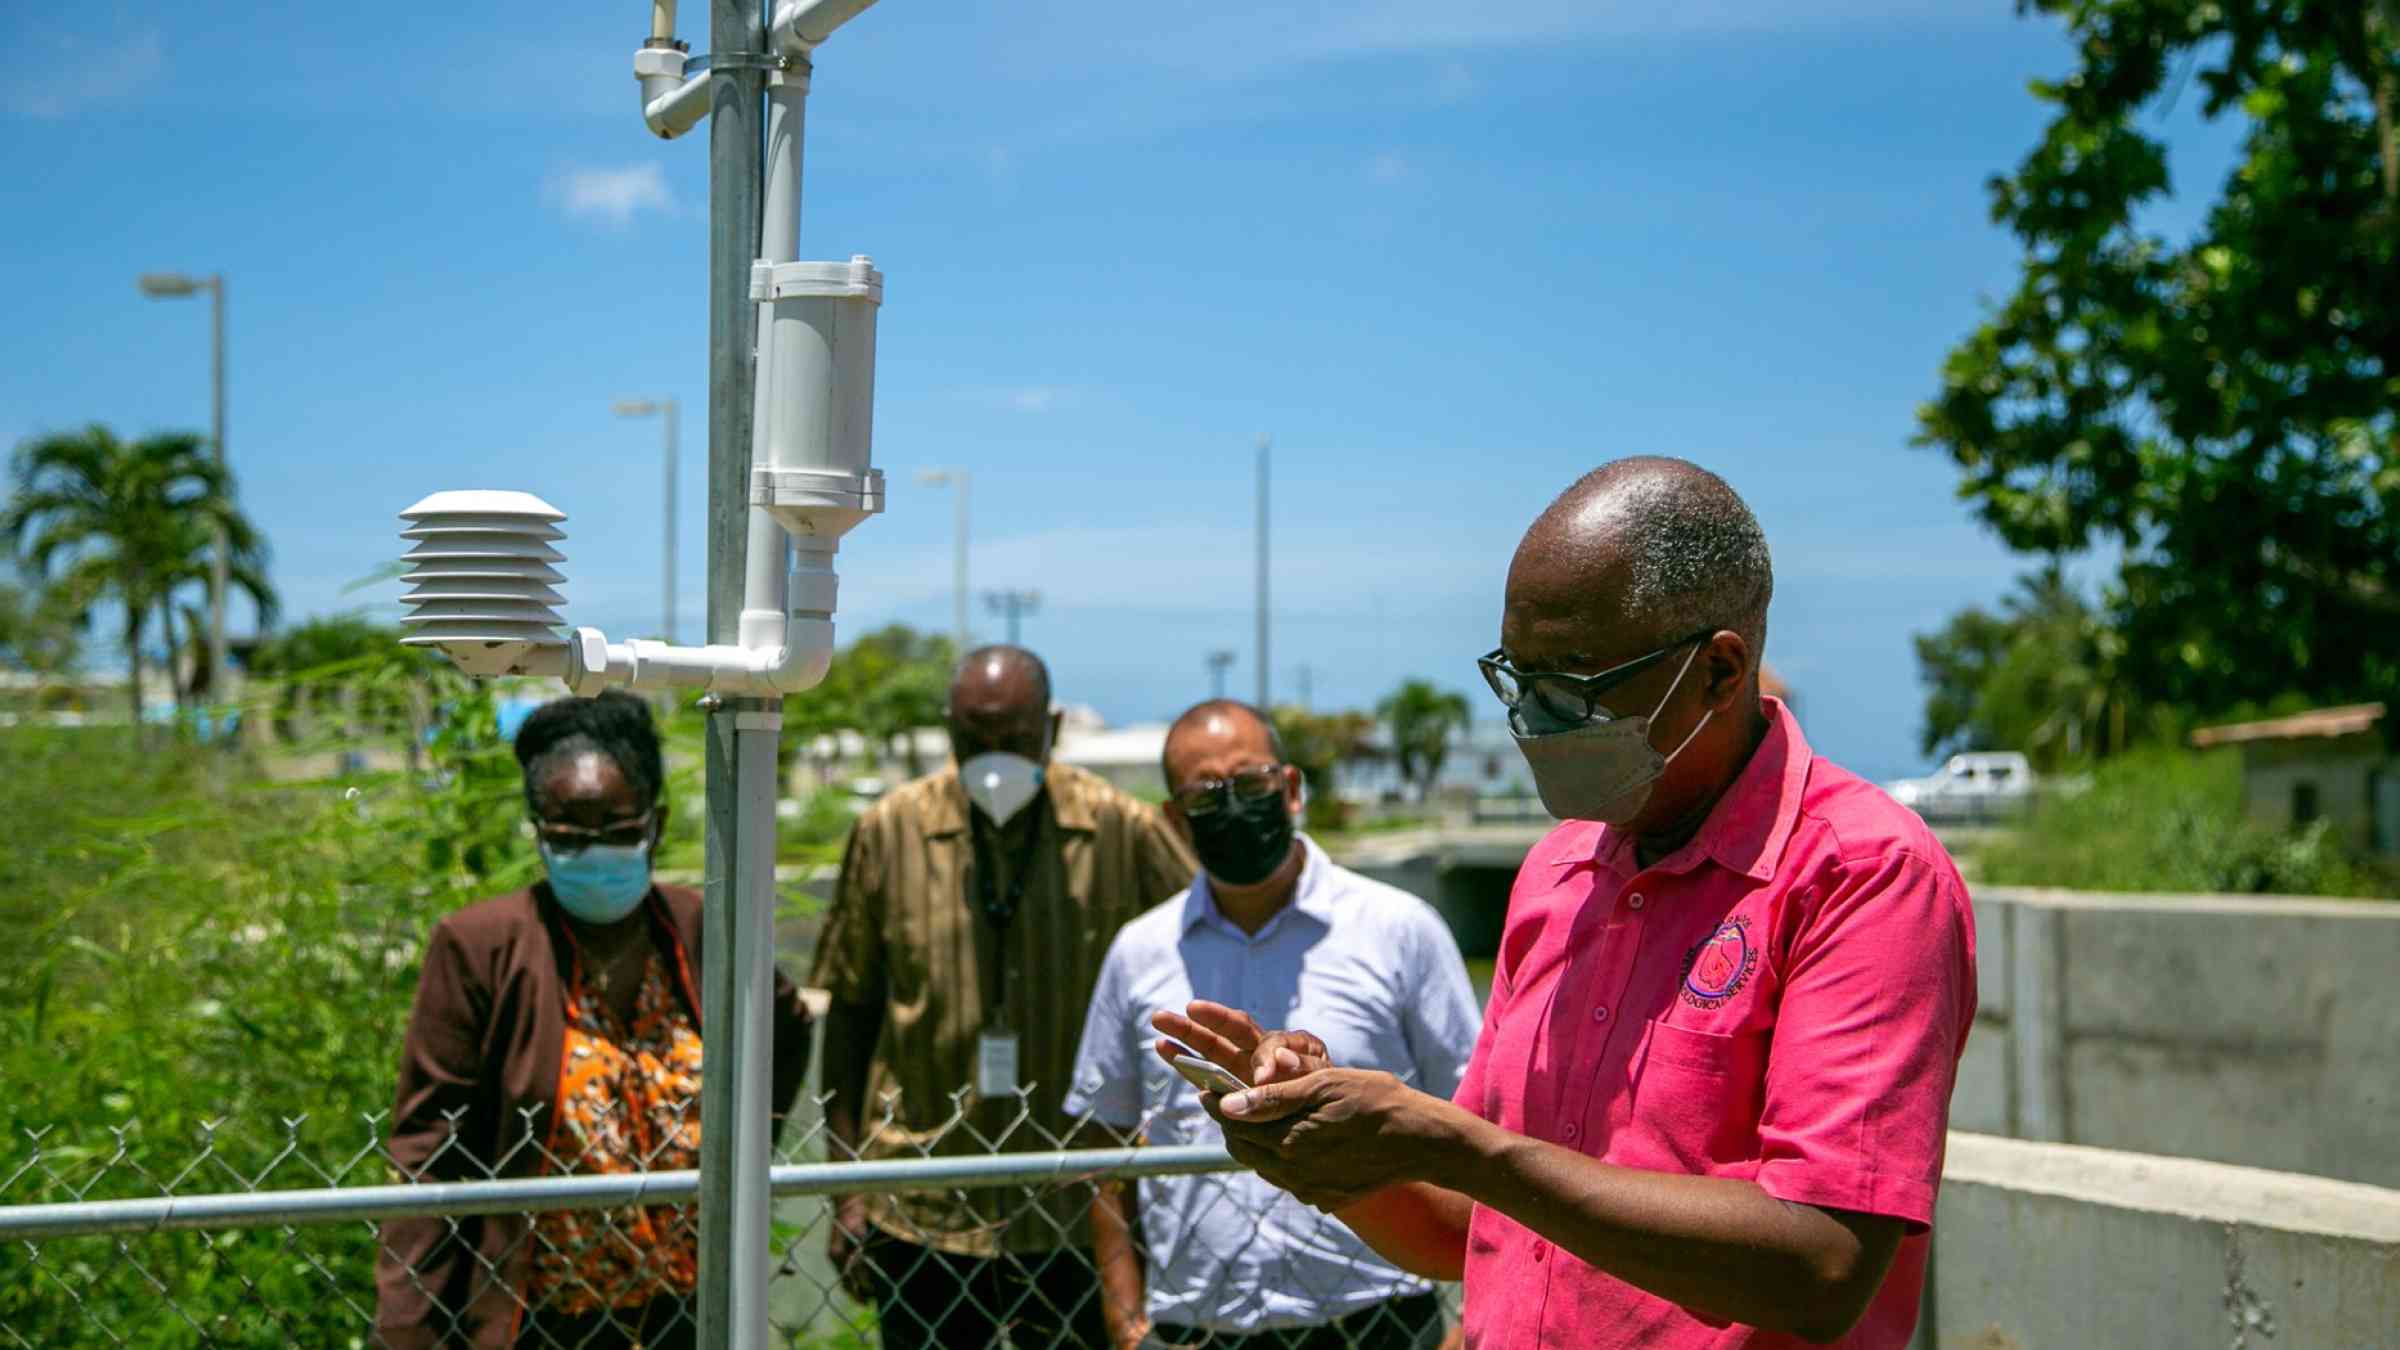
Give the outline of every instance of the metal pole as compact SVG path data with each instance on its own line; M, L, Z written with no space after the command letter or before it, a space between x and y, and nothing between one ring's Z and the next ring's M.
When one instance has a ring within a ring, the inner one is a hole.
M686 1170L598 1174L84 1201L0 1207L0 1240L15 1241L168 1231L218 1231L422 1217L565 1211L692 1203L700 1188L700 1173ZM1124 1179L1221 1173L1241 1170L1221 1147L1184 1145L1014 1154L989 1154L776 1166L769 1175L768 1188L776 1195L830 1195L862 1191L917 1193L1068 1183L1105 1175Z
M963 469L950 471L955 492L954 509L954 620L956 657L963 659L969 647L969 581L968 558L969 522L969 473Z
M748 503L753 431L754 345L758 310L749 297L750 270L758 249L762 193L763 71L757 59L765 49L760 0L710 0L711 51L720 57L711 78L709 337L710 345L708 549L708 639L716 643L738 642L750 524ZM754 1350L741 1319L752 1310L735 1289L768 1254L740 1250L737 1217L739 1140L732 1124L741 1110L739 1064L752 1053L738 1007L743 963L737 865L747 854L740 832L741 751L754 749L754 739L738 734L738 721L772 706L752 700L721 700L707 718L703 1018L711 1066L724 1066L703 1075L700 1204L699 1344L707 1350Z
M221 521L215 527L210 587L209 688L211 701L221 704L229 700L227 656L226 612L229 583L229 539ZM226 285L223 273L213 275L209 283L212 295L212 443L217 464L222 469L228 465L226 442Z
M1040 598L1038 590L1011 590L990 591L985 594L986 607L1005 618L1009 645L1020 645L1022 617L1038 610Z
M664 526L662 639L670 644L677 641L676 590L677 536L677 502L679 402L670 396L663 403L665 424L664 443Z
M1269 472L1270 438L1262 434L1257 442L1256 534L1257 552L1256 600L1257 692L1254 706L1263 711L1270 709L1271 669L1270 634Z

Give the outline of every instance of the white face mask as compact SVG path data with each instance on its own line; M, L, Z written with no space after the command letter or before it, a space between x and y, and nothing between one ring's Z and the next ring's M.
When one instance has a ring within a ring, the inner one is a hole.
M967 761L959 767L962 785L974 806L996 825L1005 825L1026 807L1039 792L1044 780L1044 765L1012 752L988 752Z
M1697 736L1714 712L1709 709L1673 752L1661 753L1649 743L1650 727L1693 664L1700 649L1696 644L1650 716L1599 718L1586 723L1531 732L1521 728L1526 719L1514 714L1510 730L1531 771L1541 800L1554 817L1624 825L1640 813L1669 764Z

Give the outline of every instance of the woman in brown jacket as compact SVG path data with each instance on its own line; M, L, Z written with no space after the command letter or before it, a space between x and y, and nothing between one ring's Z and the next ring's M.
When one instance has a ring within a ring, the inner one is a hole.
M666 818L660 741L644 701L615 692L547 704L527 719L514 744L546 872L543 883L467 907L439 921L428 940L401 1059L390 1154L403 1179L422 1182L695 1168L701 1127L700 896L650 881L650 862ZM568 1346L668 1350L695 1340L696 1225L690 1206L646 1206L612 1210L399 1220L383 1225L377 1267L377 1343L398 1350L432 1347ZM780 1114L797 1094L809 1056L809 1018L793 986L778 973L772 1097Z

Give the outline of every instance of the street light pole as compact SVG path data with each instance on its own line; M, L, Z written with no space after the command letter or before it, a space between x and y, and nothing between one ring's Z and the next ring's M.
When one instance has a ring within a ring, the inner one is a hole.
M1270 708L1271 670L1270 634L1270 603L1269 478L1271 438L1262 434L1257 440L1256 531L1256 655L1257 687L1255 705L1263 714Z
M152 298L183 298L206 289L212 298L212 452L220 470L228 465L226 442L226 284L222 272L199 278L177 273L151 273L137 278L138 290ZM221 521L212 523L213 549L210 578L208 652L210 697L219 700L226 698L227 654L226 606L229 583L229 542ZM168 678L173 679L173 657L170 653Z
M220 703L228 699L227 630L226 610L229 585L229 543L222 522L216 525L211 570L210 621L210 698ZM219 469L229 468L226 441L227 404L226 383L226 286L222 272L208 278L212 301L212 442Z
M1225 696L1225 681L1227 671L1236 659L1236 653L1228 648L1209 652L1205 659L1211 678L1211 700L1222 700Z
M994 612L1004 615L1007 623L1008 645L1021 646L1021 621L1024 616L1038 611L1040 603L1040 592L1031 590L1001 590L988 592L985 596L987 606Z
M618 401L613 409L619 416L640 417L660 414L664 423L664 518L662 627L661 639L669 643L677 641L676 599L677 595L676 561L678 541L677 530L677 486L679 455L678 444L680 413L678 400L673 397L657 400L628 399Z
M963 468L921 470L917 475L918 483L929 486L950 485L954 490L953 593L955 655L963 659L970 645L969 622L969 583L968 560L970 473Z

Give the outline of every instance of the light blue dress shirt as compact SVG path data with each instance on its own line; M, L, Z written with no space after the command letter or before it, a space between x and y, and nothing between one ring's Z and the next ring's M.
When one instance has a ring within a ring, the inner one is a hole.
M1444 922L1423 899L1341 868L1303 836L1307 857L1292 902L1254 934L1246 934L1217 910L1204 872L1187 891L1134 919L1116 937L1102 968L1083 1031L1065 1111L1125 1130L1140 1127L1152 1145L1220 1144L1223 1133L1200 1105L1198 1092L1155 1055L1151 1014L1205 999L1243 1010L1267 1030L1302 1029L1322 1037L1338 1066L1385 1070L1445 1100L1454 1093L1477 1039L1481 1017L1456 943ZM1431 1286L1388 1265L1344 1226L1246 1172L1143 1180L1138 1195L1147 1248L1147 1311L1155 1323L1237 1333L1319 1324Z

